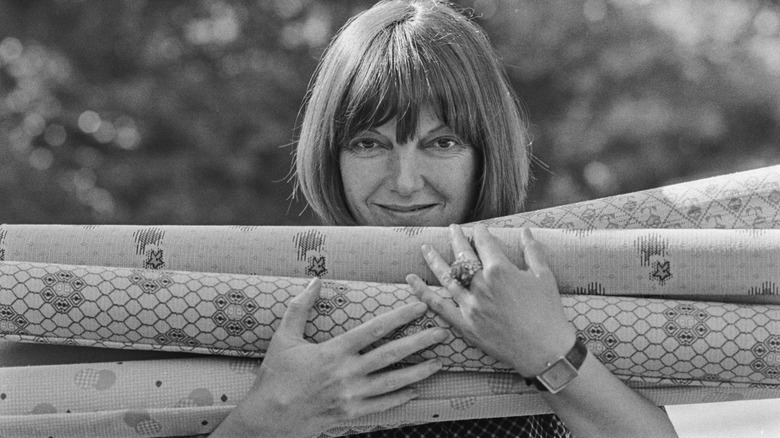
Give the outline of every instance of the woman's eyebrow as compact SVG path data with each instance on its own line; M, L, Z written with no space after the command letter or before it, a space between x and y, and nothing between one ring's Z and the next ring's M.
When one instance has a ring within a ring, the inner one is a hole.
M382 134L376 129L372 127L373 128L368 128L357 132L357 133L353 135L353 138L356 137L367 134L374 134L380 136L384 135Z

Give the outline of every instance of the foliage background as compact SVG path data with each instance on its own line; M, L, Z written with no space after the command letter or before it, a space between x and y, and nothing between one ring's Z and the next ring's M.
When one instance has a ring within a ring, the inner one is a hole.
M0 223L263 224L316 224L303 203L288 200L293 187L287 181L299 108L318 58L328 40L349 16L373 4L369 1L245 0L101 0L0 0ZM743 0L465 0L457 2L484 27L503 59L512 83L525 104L534 136L535 179L527 207L533 209L780 163L780 5L776 2Z

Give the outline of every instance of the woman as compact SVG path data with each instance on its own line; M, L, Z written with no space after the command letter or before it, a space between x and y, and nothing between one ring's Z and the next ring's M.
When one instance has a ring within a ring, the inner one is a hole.
M528 173L528 144L519 106L504 77L496 57L482 31L447 5L431 1L386 1L351 19L333 40L321 62L307 105L297 152L297 176L300 189L316 213L329 225L440 226L517 213L524 197ZM546 382L545 400L557 415L447 422L361 435L368 436L561 436L572 433L577 436L672 436L676 434L664 412L622 384L576 341L575 332L563 313L557 287L540 247L527 230L522 233L527 269L516 267L504 256L499 243L482 225L474 228L474 249L458 226L451 226L452 250L459 257L452 268L436 250L423 246L424 259L455 302L440 299L414 274L406 278L420 299L451 324L474 345L511 366L524 377ZM382 316L325 344L309 344L301 338L304 322L319 290L316 279L293 303L279 332L274 336L260 376L248 398L225 421L215 435L305 436L335 425L337 421L403 404L415 395L399 388L422 379L440 366L434 362L403 369L404 375L373 374L382 358L393 361L445 338L443 332L424 332L395 345L360 356L355 349L415 315L408 307ZM563 374L557 366L569 366Z

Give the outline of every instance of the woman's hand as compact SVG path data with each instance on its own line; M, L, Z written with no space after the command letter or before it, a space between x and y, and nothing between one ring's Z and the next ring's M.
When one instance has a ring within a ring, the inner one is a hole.
M501 244L482 224L474 227L474 241L478 257L458 226L451 227L453 252L482 262L484 268L475 274L468 290L450 276L450 267L440 255L429 247L422 249L428 265L456 302L440 298L415 275L406 277L419 297L446 320L470 342L495 358L513 366L517 372L526 377L536 376L551 362L566 354L575 341L575 330L564 314L555 280L545 260L543 249L527 229L521 230L526 268L516 266L502 253ZM673 426L664 412L626 386L606 369L593 355L587 355L579 371L579 376L557 394L543 393L545 400L575 436L676 436Z
M505 255L498 240L482 225L474 226L474 244L477 255L459 226L453 225L451 229L453 254L480 261L484 268L475 274L468 290L450 276L450 267L438 252L429 246L423 245L423 254L428 265L444 287L449 291L457 306L450 301L440 298L416 275L409 275L406 280L415 290L418 297L446 320L470 342L493 357L513 366L521 375L529 377L539 374L548 363L566 354L574 343L576 332L565 316L555 280L547 264L541 244L534 239L528 229L521 230L526 270L515 266Z
M321 284L315 277L303 293L293 299L272 339L254 385L246 399L236 408L212 436L299 437L317 434L343 421L378 412L406 403L416 397L415 391L404 387L429 377L442 367L438 359L391 371L377 372L409 355L446 339L449 333L436 327L387 343L364 354L359 352L396 328L412 321L424 314L428 307L422 302L410 304L381 315L345 333L320 344L314 344L304 340L303 335L309 312L319 296Z

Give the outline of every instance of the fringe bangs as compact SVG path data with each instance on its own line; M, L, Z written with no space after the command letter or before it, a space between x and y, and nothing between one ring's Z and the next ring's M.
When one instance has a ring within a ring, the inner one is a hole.
M364 53L364 57L351 74L341 106L335 113L343 115L337 122L340 134L335 146L344 145L361 132L397 119L396 138L399 142L409 141L416 133L420 109L429 104L440 119L462 136L473 137L465 127L474 126L468 101L476 102L477 97L468 86L459 90L453 89L459 85L457 77L465 68L452 47L447 47L447 42L435 41L428 35L422 35L415 29L413 19L395 25L376 36Z

